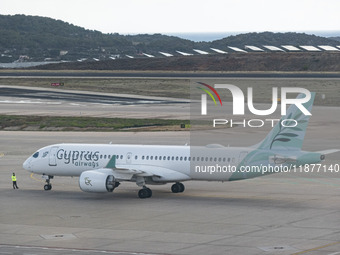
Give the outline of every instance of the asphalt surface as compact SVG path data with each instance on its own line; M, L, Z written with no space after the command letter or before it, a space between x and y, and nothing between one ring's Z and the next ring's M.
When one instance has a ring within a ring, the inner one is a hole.
M65 71L13 71L2 70L0 73L0 77L82 77L86 78L95 77L117 78L128 77L139 78L137 77L146 78L340 78L340 72L162 72L160 71L154 72L142 71L144 72L132 71L126 71L122 72L118 71L99 71L95 72L87 71L74 71L69 72Z
M59 101L91 103L106 104L132 105L141 104L154 104L183 103L183 101L169 100L162 100L152 99L145 97L144 98L140 97L137 98L133 96L128 97L124 96L115 96L107 94L105 95L94 93L88 94L90 93L65 92L51 91L40 89L42 90L36 89L7 87L0 87L0 97L13 97L17 98L46 100Z
M59 116L94 117L123 118L151 118L174 119L189 119L190 107L189 101L184 99L165 98L136 95L127 95L107 93L100 93L77 91L72 91L49 89L30 88L0 85L0 114L15 115Z

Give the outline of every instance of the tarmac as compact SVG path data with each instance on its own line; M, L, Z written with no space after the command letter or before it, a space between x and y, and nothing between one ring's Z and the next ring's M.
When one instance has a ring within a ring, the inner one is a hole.
M157 97L134 95L77 91L43 88L30 88L15 86L0 85L0 114L15 115L61 116L90 117L124 118L127 116L130 118L150 118L173 119L189 119L190 107L189 100L164 97Z
M340 254L340 173L276 174L264 177L233 182L185 182L186 189L184 193L173 194L170 190L171 184L156 186L148 186L154 191L151 199L139 199L137 195L139 189L135 183L124 183L112 193L104 194L93 194L82 192L78 185L78 178L56 177L52 180L53 190L44 192L41 176L33 175L22 168L23 161L41 147L59 142L137 144L154 144L183 145L190 142L190 132L85 132L44 132L0 131L0 254L136 254L308 254ZM321 107L315 106L303 147L304 150L316 151L340 147L340 112L338 107ZM262 140L270 128L254 129L241 127L205 133L209 136L214 136L217 132L226 134L221 144L233 146L249 146ZM339 162L339 152L327 156L324 165L335 167ZM13 190L11 179L12 172L17 174L19 190ZM152 107L161 108L157 105Z

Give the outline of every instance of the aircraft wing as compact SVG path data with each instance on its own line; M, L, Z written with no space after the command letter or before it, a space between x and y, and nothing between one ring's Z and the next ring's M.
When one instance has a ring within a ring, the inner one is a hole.
M151 177L155 181L163 182L170 181L179 181L190 180L191 178L187 175L180 172L176 171L166 168L157 166L158 167L147 165L121 165L123 166L116 165L115 158L113 156L105 168L111 169L116 179L124 181L125 180L131 180L132 177Z
M329 154L335 153L340 151L340 149L328 149L330 150L317 151L317 153L324 154L324 155Z

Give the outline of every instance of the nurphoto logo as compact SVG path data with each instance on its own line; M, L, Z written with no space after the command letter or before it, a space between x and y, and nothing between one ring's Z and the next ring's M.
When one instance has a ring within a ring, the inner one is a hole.
M311 92L305 88L295 87L280 87L280 96L279 98L278 87L273 87L271 96L272 98L272 103L269 109L262 110L256 109L254 105L253 92L253 88L248 86L247 91L246 105L251 113L257 116L267 116L274 113L278 106L278 99L280 98L281 104L281 115L283 116L287 115L286 112L287 105L294 105L306 116L310 116L312 115L308 109L303 105L311 100ZM208 94L216 106L220 105L222 107L223 105L221 97L217 90L221 91L221 89L231 91L232 99L233 116L240 116L245 115L245 96L241 89L235 85L229 84L215 84L213 86L200 82L197 83L205 87L196 87L206 93L201 94L201 115L208 115L207 98ZM245 119L240 122L236 122L235 120L219 119L213 119L213 128L217 125L233 124L243 124L245 127L248 122L250 127L261 127L264 125L264 121L260 119L253 119L246 121ZM297 125L297 121L293 119L281 119L281 125L293 127ZM279 119L265 119L266 122L271 122L272 126L273 127ZM288 93L297 93L300 95L295 98L289 98ZM215 98L216 96L219 101L219 105Z

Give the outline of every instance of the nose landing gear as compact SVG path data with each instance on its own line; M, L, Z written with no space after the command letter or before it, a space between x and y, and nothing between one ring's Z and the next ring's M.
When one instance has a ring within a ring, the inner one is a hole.
M44 178L46 180L46 184L44 186L44 190L47 191L52 189L52 186L50 182L51 181L49 180L54 178L54 176L47 175L49 176L43 175L42 178Z

